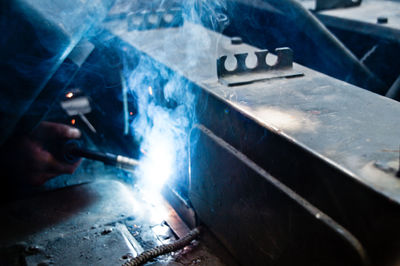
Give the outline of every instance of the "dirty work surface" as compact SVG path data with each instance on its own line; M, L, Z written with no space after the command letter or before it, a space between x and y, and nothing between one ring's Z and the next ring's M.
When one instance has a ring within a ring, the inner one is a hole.
M160 244L168 243L178 238L167 222L171 209L164 205L168 204L163 200L159 205L145 200L137 189L132 189L120 182L111 180L105 180L79 185L44 193L17 201L4 204L0 207L2 215L1 224L2 228L0 240L0 265L120 265L130 257L135 256L142 251ZM203 230L201 239L183 250L160 258L147 264L148 265L234 265L230 257L207 230Z

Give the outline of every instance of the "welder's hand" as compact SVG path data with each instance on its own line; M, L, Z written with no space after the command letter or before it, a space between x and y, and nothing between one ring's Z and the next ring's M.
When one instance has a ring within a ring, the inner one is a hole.
M14 179L11 183L23 185L40 185L44 183L48 180L56 176L63 174L72 174L78 166L80 162L72 164L63 161L56 153L62 150L62 145L66 140L79 138L82 135L78 129L66 125L50 122L42 122L29 136L20 136L12 138L6 145L6 152L2 151L2 156L7 155L4 159L9 164L5 166L11 172Z

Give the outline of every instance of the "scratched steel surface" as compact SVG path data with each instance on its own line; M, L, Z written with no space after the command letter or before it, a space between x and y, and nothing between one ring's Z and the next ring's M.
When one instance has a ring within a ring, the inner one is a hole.
M191 144L197 147L191 156L191 166L190 199L199 217L221 240L243 265L342 265L369 265L368 257L361 243L348 231L286 186L270 175L240 152L203 126L199 125L192 130L191 137Z
M400 15L398 11L399 7L399 2L394 1L380 0L381 1L373 0L364 0L359 7L344 8L321 11L317 13L337 17L345 19L354 20L358 20L372 25L377 24L377 17L383 16L388 18L388 22L381 25L398 31L400 27Z
M187 78L211 94L221 99L238 111L261 125L312 153L368 187L398 203L400 202L400 182L394 173L398 168L399 160L400 104L396 102L295 64L293 68L304 73L304 77L289 79L278 79L241 86L227 87L218 82L216 74L216 59L221 55L258 50L245 44L231 46L230 39L194 24L186 23L182 28L176 28L144 31L140 32L134 31L129 32L122 23L119 28L109 27L112 32L131 45ZM196 64L191 64L193 59L188 60L186 48L196 55ZM376 162L383 167L375 167Z
M329 10L325 10L316 12L317 17L326 25L343 29L349 29L371 35L377 35L393 42L399 42L400 34L400 11L399 13L400 4L398 1L364 0L361 5L357 7L341 8ZM377 23L378 17L384 17L388 19L388 23ZM310 1L307 1L302 4L308 8L314 8Z
M396 102L295 64L293 69L304 73L304 77L289 79L277 79L240 86L225 86L217 81L216 60L220 55L253 51L257 48L246 45L231 45L230 39L196 25L186 23L182 28L129 32L122 23L117 29L108 24L108 29L126 43L160 64L183 76L194 84L193 90L198 93L197 109L198 121L219 137L247 156L269 173L347 229L362 243L376 265L392 265L393 261L400 259L398 250L400 235L398 228L400 222L399 181L395 176L398 166L399 123L400 105ZM223 163L227 161L223 158L213 158L228 167L236 166Z

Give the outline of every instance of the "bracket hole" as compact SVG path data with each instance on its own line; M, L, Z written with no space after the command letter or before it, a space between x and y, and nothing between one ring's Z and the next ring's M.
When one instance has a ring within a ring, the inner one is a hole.
M277 56L273 55L272 55L269 53L266 57L266 62L269 66L273 66L277 63L278 59Z
M249 53L246 59L245 64L246 62L246 67L250 69L252 69L256 67L258 62L257 63L257 58L255 54L253 53Z
M148 22L152 24L157 24L158 22L159 17L158 16L157 14L150 14L148 17Z
M237 61L235 57L233 56L228 56L225 62L225 66L226 70L231 71L235 70L237 67Z
M138 15L132 15L130 21L131 24L136 25L140 25L143 20L142 16Z
M169 13L168 13L164 15L163 18L166 23L171 23L173 21L174 17L174 15Z

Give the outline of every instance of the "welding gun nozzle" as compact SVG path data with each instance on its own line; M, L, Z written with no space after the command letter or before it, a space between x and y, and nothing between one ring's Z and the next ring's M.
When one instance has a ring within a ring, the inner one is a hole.
M121 155L117 155L109 153L99 152L101 151L95 151L84 148L82 148L79 142L75 141L68 141L64 146L64 155L65 159L69 162L75 162L81 158L85 158L93 160L100 161L107 165L110 165L125 169L134 169L139 165L139 161L132 158L126 157Z

